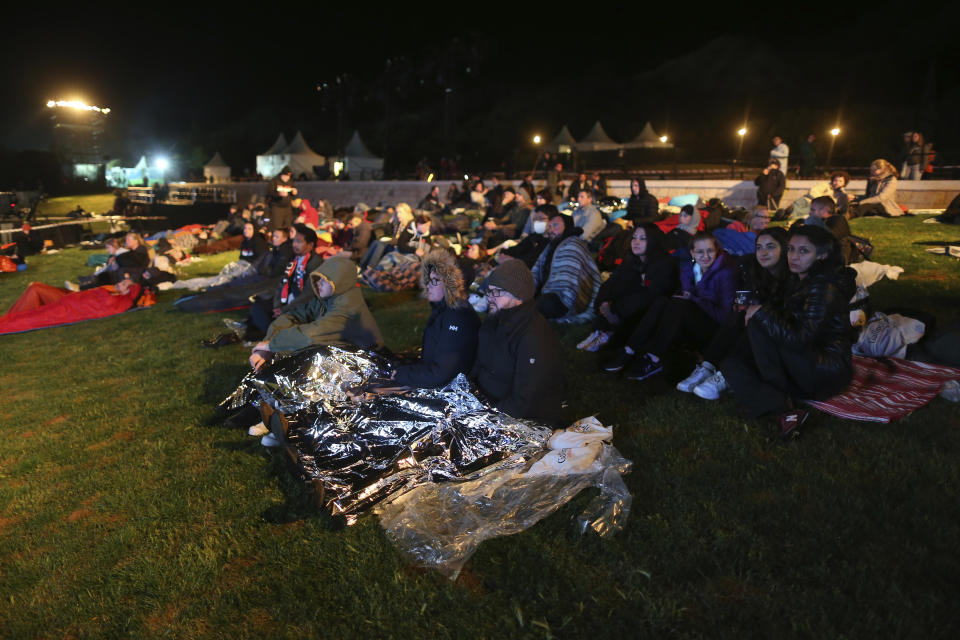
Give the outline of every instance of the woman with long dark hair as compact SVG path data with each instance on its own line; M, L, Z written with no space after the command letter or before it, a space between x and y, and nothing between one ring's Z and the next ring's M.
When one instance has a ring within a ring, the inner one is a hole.
M794 405L797 400L829 398L843 390L852 378L851 333L848 312L849 301L855 290L855 273L844 265L839 243L834 236L824 229L809 225L793 227L789 233L787 254L790 273L781 301L749 306L745 314L746 338L735 352L721 363L721 371L732 389L739 405L752 416L776 415L783 437L792 436L807 417L807 412Z

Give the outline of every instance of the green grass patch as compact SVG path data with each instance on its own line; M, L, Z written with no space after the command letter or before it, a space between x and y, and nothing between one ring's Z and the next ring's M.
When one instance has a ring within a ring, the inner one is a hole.
M37 215L41 217L53 217L62 216L76 209L79 204L88 213L104 214L112 209L115 197L113 193L106 193L102 194L80 195L46 198L37 205Z
M347 529L313 505L282 454L262 449L254 439L219 426L213 408L247 371L245 348L200 349L199 341L220 331L222 315L186 315L171 308L177 293L165 292L154 308L103 320L0 338L4 365L0 389L0 636L342 637L407 637L952 637L958 628L960 509L960 410L943 399L891 426L857 423L815 414L803 439L786 445L776 441L771 423L739 419L729 398L713 404L672 390L693 364L683 352L668 358L665 376L636 384L600 374L595 356L574 350L587 328L564 328L565 369L572 388L568 418L595 414L615 427L615 444L636 466L626 479L634 504L626 529L608 541L575 533L575 518L590 498L589 491L521 535L485 542L456 582L407 566L371 517ZM960 262L927 254L918 243L957 240L956 227L931 225L914 219L853 221L854 233L874 239L876 261L905 267L900 280L871 287L876 309L904 306L930 310L941 324L957 321ZM415 293L366 294L391 348L417 345L428 307ZM0 308L7 309L31 279L56 284L85 272L86 253L72 248L56 255L35 257L25 273L0 275ZM186 269L187 276L212 274L237 254L211 257Z

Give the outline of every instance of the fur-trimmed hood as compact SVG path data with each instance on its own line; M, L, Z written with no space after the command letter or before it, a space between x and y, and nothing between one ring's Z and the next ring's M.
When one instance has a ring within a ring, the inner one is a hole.
M427 284L430 274L435 272L443 281L444 291L444 301L449 308L457 308L468 306L468 298L463 273L456 263L456 258L448 251L441 249L432 249L423 257L421 270L420 283L423 298L427 296Z

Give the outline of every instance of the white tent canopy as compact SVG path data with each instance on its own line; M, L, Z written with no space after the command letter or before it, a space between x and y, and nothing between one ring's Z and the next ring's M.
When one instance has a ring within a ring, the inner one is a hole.
M274 143L263 155L274 155L282 153L284 149L288 146L288 144L282 132L281 132Z
M298 131L291 142L278 151L278 147L284 142L282 133L268 152L257 156L257 172L265 178L274 178L285 166L289 166L295 178L303 174L309 177L315 177L314 167L326 165L326 158L312 150L303 138L302 133Z
M571 153L577 143L565 124L556 137L548 144L544 148L545 151L560 153Z
M204 178L209 181L212 177L212 181L216 183L223 182L229 182L231 178L231 168L224 161L217 151L212 159L204 166Z
M378 178L382 176L384 161L369 150L360 137L358 130L355 130L345 149L344 158L344 169L353 179Z
M578 152L611 150L620 148L621 146L610 138L603 129L599 121L596 121L590 132L575 145Z
M623 145L624 148L673 148L674 144L669 141L665 142L661 142L660 138L654 130L649 120L644 127L634 140Z

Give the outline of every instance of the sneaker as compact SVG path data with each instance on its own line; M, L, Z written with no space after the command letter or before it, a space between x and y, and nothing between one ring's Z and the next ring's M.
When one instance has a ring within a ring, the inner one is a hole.
M267 447L279 447L284 446L280 439L276 437L273 433L268 433L261 438L261 445Z
M601 332L600 330L595 330L584 339L584 340L577 344L576 348L579 350L589 350L589 347L594 343Z
M609 372L619 372L632 361L635 355L630 353L623 349L621 349L617 354L604 365L603 370Z
M598 335L596 339L586 350L590 352L596 352L609 341L611 335L609 332L605 332L601 331Z
M728 386L721 372L718 371L692 389L693 393L701 398L709 400L716 400L720 398L721 393L727 390Z
M778 417L778 421L781 431L781 438L786 439L791 439L799 436L799 429L805 422L809 416L808 412L801 409L794 409L782 414Z
M271 432L262 421L248 428L248 435L253 436L263 436Z
M217 348L241 342L241 337L233 333L224 333L212 339L201 341L201 346L207 348Z
M231 319L223 319L223 322L227 330L242 336L247 329L247 322L239 321Z
M676 387L679 391L686 393L693 393L693 389L715 373L715 369L709 364L699 364L688 377L678 383Z
M70 281L64 281L64 288L72 292L79 292L80 290L78 285Z
M630 366L626 374L626 379L638 381L646 379L661 372L663 368L662 361L658 362L653 361L649 354L645 354Z

